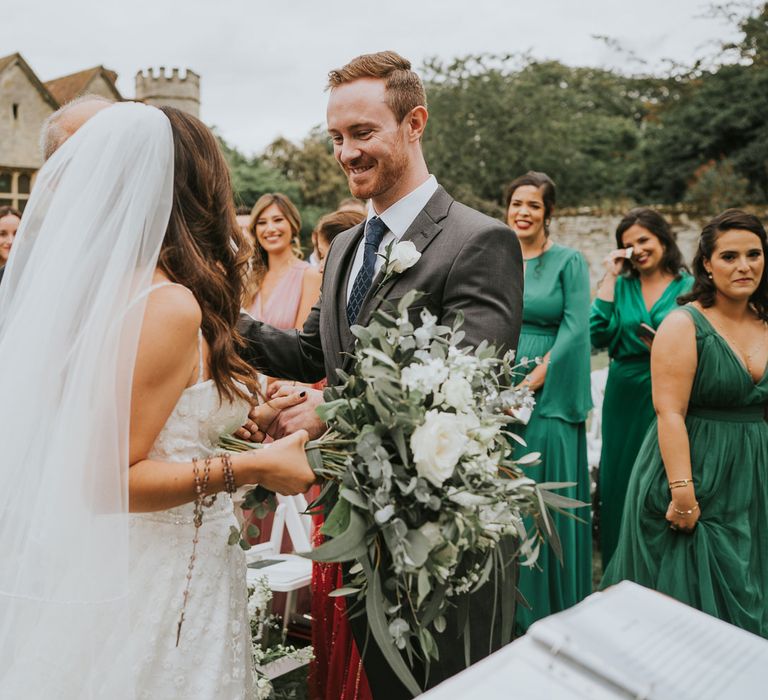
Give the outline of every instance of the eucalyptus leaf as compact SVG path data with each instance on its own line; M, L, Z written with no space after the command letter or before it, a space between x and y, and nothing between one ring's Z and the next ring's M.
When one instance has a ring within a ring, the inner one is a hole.
M228 539L228 545L232 546L236 544L240 541L240 530L234 526L230 526L230 531Z
M388 625L383 605L384 599L378 570L373 569L366 554L361 560L368 583L369 593L366 597L366 610L369 628L385 659L397 676L414 698L423 692L396 647L389 633Z
M318 562L343 562L352 560L360 557L368 551L365 544L366 528L365 521L362 516L351 508L349 525L347 529L338 536L325 542L309 552L300 555Z
M518 465L530 465L540 461L541 453L539 452L533 452L525 455L519 459L515 460Z
M336 589L328 594L328 597L334 598L337 597L342 597L354 594L359 593L361 589L353 587L341 587L343 588Z
M340 498L329 514L322 526L320 532L329 537L338 537L349 527L351 507L349 501Z
M368 505L363 497L356 491L346 488L342 488L340 491L340 497L352 504L364 510L368 510Z
M418 592L417 607L420 607L422 603L431 590L429 578L429 574L425 566L419 570L417 583L418 587Z

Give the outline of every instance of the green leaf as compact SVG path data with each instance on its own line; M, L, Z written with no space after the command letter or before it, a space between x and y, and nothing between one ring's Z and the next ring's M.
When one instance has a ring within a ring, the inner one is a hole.
M365 544L366 526L363 516L351 508L349 525L345 531L338 536L325 542L318 547L309 552L300 554L315 561L330 562L343 562L352 560L360 557L368 551Z
M426 567L422 567L419 572L417 581L418 589L417 607L420 607L422 603L429 593L431 589L430 587L429 574Z
M366 598L366 613L370 630L385 659L402 683L414 697L420 695L422 691L404 660L398 651L389 633L387 620L383 605L384 598L378 570L374 570L371 565L366 552L361 560L368 583L369 592Z
M349 527L351 506L347 500L339 499L327 517L320 530L322 534L331 537L338 537Z
M228 545L232 546L236 544L240 541L240 530L234 526L230 526L230 533L228 539Z
M259 536L261 530L254 524L252 523L248 525L246 532L248 538L253 539Z
M343 588L336 589L328 594L328 597L334 598L337 597L342 597L358 593L362 589L353 587L341 587Z
M422 533L417 530L409 530L405 538L405 543L407 554L412 561L414 566L419 567L423 566L427 559L431 548L430 542Z
M354 505L364 510L368 510L368 506L364 498L357 492L347 488L342 488L340 491L340 497Z

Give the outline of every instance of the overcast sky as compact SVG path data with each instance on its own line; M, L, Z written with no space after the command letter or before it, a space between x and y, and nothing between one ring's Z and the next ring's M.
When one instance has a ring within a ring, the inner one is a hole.
M636 71L643 69L593 36L607 35L648 63L645 68L659 68L667 58L684 64L703 54L711 54L720 41L736 37L733 28L719 19L707 18L707 0L385 0L187 0L172 2L168 0L0 0L3 29L1 55L19 51L43 81L100 64L119 73L118 86L125 97L134 96L134 73L149 66L189 67L202 76L202 118L242 151L256 153L280 134L298 141L313 125L324 124L326 96L323 89L327 72L359 54L391 48L410 58L416 67L432 55L445 59L479 52L510 53L529 51L535 58L560 60L570 65L587 65Z

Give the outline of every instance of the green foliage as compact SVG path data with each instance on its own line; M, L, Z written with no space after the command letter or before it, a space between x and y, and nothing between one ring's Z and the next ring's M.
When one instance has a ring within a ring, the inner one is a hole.
M748 181L736 173L732 163L727 159L717 162L711 161L697 169L685 195L685 202L695 207L698 211L710 215L714 215L728 208L741 206L749 200L748 187Z
M278 170L269 164L265 158L261 157L249 158L219 137L219 142L230 169L236 204L252 207L259 197L268 192L281 192L296 200L300 197L300 189L296 183L288 179Z
M340 200L349 196L347 182L334 157L328 137L320 127L315 127L299 145L280 137L267 147L265 154L266 162L287 180L296 184L299 191L299 200L303 206L315 208L327 212L335 210Z
M472 192L476 198L499 205L505 185L516 176L532 169L546 171L558 183L561 203L565 205L618 197L625 191L632 156L640 137L640 121L645 111L642 99L643 81L628 79L607 71L589 68L571 68L557 62L538 62L510 57L479 56L460 59L446 66L434 60L427 66L426 75L431 117L424 142L429 165L449 190L458 193Z

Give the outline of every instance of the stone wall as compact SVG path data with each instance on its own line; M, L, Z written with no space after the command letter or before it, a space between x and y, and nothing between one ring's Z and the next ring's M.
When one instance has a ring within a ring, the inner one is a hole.
M36 170L42 163L38 140L42 123L55 110L43 98L17 63L4 71L0 80L0 157L0 167L29 169Z
M623 215L606 213L585 208L556 213L551 224L551 233L553 241L579 250L585 257L589 265L593 292L604 273L603 260L607 254L616 248L615 230ZM685 260L690 266L702 228L711 217L686 211L681 208L674 207L665 208L657 208L669 221ZM765 224L768 217L768 210L754 211Z

